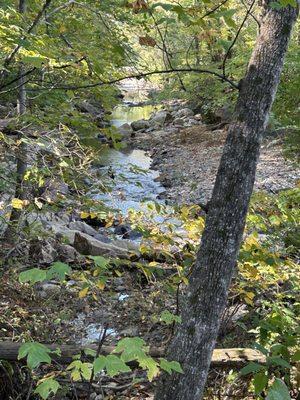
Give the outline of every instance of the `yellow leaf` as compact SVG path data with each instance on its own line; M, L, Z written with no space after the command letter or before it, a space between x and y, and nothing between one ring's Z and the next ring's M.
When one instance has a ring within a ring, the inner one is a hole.
M250 299L246 297L244 299L246 303L247 304L253 306L253 301Z
M105 286L105 283L102 281L98 281L97 286L100 290L104 290Z
M150 267L154 267L158 265L159 265L159 263L154 261L151 262L147 265Z
M182 277L182 280L185 285L188 285L189 281L188 282L188 278L184 277Z
M17 198L13 198L11 202L12 207L16 209L23 209L24 204L23 200Z
M253 306L254 302L253 304L253 299L255 296L256 295L252 292L245 292L245 296L244 299L247 304Z
M81 212L80 214L80 218L84 219L88 218L90 214L86 212Z
M108 228L112 226L114 222L113 220L110 220L106 223L105 228Z
M259 272L256 267L251 264L247 262L243 264L242 268L242 272L244 272L245 271L249 277L254 279L255 278L259 276Z
M90 215L91 219L93 219L97 217L97 213L93 212L91 212Z
M62 24L59 28L59 32L62 33L66 32L66 27L63 25Z
M254 246L259 247L259 243L257 239L254 235L252 235L248 237L245 241L245 245L249 246L250 247Z
M83 289L79 292L79 298L84 298L87 294L89 290L89 288L87 287Z

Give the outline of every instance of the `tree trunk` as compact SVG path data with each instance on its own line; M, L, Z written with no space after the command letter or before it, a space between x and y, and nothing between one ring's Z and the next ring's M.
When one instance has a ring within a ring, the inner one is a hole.
M225 308L229 287L236 262L242 238L248 206L253 188L261 141L278 85L285 55L292 28L297 18L299 9L289 6L276 11L269 7L269 1L264 1L265 9L260 32L245 76L241 83L239 96L236 107L235 122L230 125L211 200L201 244L194 269L191 275L189 286L182 307L182 321L168 350L169 359L179 361L185 374L162 375L158 384L155 400L198 400L202 398L213 351L216 341L221 315Z
M16 168L16 179L15 198L23 200L24 198L24 189L23 184L26 171L27 167L27 144L21 141L24 136L23 132L20 129L18 136L18 140L20 142L16 151L16 159L17 163ZM24 75L25 71L24 65L20 64L18 76L19 74L18 84L19 88L18 95L18 115L21 116L26 113L26 94L25 79ZM17 231L17 227L22 213L20 209L13 208L11 213L10 218L9 224L4 235L6 240L10 242L14 243L15 239L15 235ZM19 0L19 12L23 15L26 11L26 0Z

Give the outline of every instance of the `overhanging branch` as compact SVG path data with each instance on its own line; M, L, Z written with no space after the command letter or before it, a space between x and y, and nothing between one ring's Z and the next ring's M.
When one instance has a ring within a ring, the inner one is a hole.
M217 77L222 81L227 83L235 89L238 89L238 84L237 84L225 76L217 72L205 69L189 68L173 68L171 69L162 70L158 70L142 73L129 75L122 77L110 80L101 80L101 81L84 85L70 85L52 86L30 89L28 87L28 91L33 91L56 90L78 90L92 88L107 85L115 84L127 79L141 79L149 76L162 74L181 73L192 73L209 74Z

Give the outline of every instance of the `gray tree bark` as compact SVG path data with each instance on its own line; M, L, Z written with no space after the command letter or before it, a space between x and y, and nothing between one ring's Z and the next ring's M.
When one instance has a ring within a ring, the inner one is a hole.
M269 2L265 0L261 29L244 78L241 82L239 96L236 107L235 122L230 125L226 142L218 171L206 221L206 225L196 263L191 276L188 289L182 305L182 321L168 350L168 359L179 361L185 374L162 375L158 384L155 400L197 400L202 399L213 350L215 345L221 317L225 307L228 291L242 239L249 202L253 188L261 141L278 85L285 55L292 28L298 16L299 8L289 6L278 10L270 9Z

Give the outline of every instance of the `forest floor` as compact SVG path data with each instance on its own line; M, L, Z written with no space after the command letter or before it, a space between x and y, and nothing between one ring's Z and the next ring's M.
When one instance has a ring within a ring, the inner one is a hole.
M71 261L72 272L62 284L53 281L31 285L19 283L19 272L28 267L49 268L48 262L33 263L33 259L21 259L2 275L2 284L0 288L0 339L18 342L32 340L43 343L70 344L80 347L98 342L102 328L106 325L108 334L104 345L115 345L121 337L139 337L144 339L147 344L158 347L167 345L173 333L173 324L166 324L161 317L165 310L178 314L178 294L181 290L175 291L181 285L178 265L186 258L187 262L195 256L200 237L187 241L183 247L181 237L177 244L176 237L171 236L171 245L167 242L168 251L173 253L173 239L178 246L175 252L180 253L180 259L172 258L150 259L143 254L137 262L133 262L129 259L112 266L104 287L97 286L97 276L94 276L91 259L88 254L79 261ZM149 151L153 159L152 167L160 171L159 179L166 190L163 197L172 203L189 204L208 201L213 185L226 135L226 130L212 130L202 123L189 127L175 127L170 124L150 132L139 131L130 142L131 146ZM283 189L296 186L300 178L300 169L284 158L282 147L282 137L273 138L264 141L256 181L256 189L275 193ZM245 327L250 329L253 310L243 302L237 301L235 292L228 304L221 326L217 348L248 347L253 337L246 332ZM138 370L115 378L105 377L95 390L93 399L102 400L101 385L106 386L105 392L109 399L153 399L153 385L147 381L145 371ZM209 386L217 395L209 395L208 399L219 399L226 384L227 369L211 369ZM238 398L246 398L248 383L244 380L238 382L235 392ZM80 386L80 381L72 398L86 399L86 386ZM150 246L152 250L163 236L156 224L157 234ZM89 293L84 295L80 294L85 287L87 281L90 286ZM20 375L19 384L28 386L30 384ZM140 378L138 383L132 383L132 378ZM49 236L55 236L50 229L46 231ZM76 216L77 221L81 219L79 211ZM35 242L44 239L34 238ZM89 221L79 221L84 224ZM63 398L69 398L70 393ZM199 221L196 214L195 221ZM240 324L242 320L244 329Z

